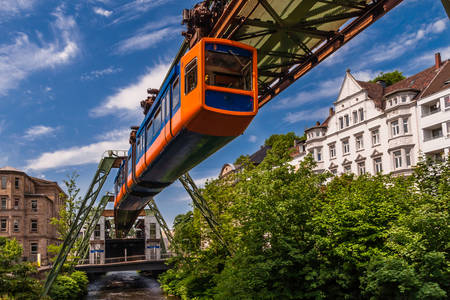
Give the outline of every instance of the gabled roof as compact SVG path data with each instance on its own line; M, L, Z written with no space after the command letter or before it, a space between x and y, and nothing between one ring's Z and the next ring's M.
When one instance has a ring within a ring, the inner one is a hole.
M425 89L420 96L420 98L428 97L428 96L441 91L445 89L450 88L450 60L446 60L443 64L438 73L428 86Z
M389 95L395 92L405 90L416 90L422 93L430 84L439 72L443 70L448 68L448 60L437 70L435 65L434 65L414 75L400 81L390 86L385 89L385 96Z
M375 106L378 108L383 109L383 104L382 106L383 101L384 87L381 85L377 83L367 82L361 81L357 81L360 86L365 90L367 91L369 98L370 98L375 102Z

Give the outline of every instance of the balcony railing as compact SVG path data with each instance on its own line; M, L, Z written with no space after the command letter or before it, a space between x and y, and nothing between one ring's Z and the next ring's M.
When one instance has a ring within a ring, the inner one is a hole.
M424 138L424 142L425 142L441 138L442 136L443 138L443 134L441 133L440 135L425 137Z

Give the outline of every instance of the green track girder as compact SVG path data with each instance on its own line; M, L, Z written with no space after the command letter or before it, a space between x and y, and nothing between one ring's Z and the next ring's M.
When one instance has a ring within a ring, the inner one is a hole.
M105 152L98 166L97 170L85 196L83 199L74 221L70 228L67 236L63 243L55 261L46 279L41 295L43 298L47 295L54 281L58 275L78 237L81 230L88 218L91 210L95 203L98 195L110 172L113 167L118 167L118 161L121 161L126 155L126 151L109 150Z
M231 255L231 252L226 242L223 238L218 229L219 224L214 214L210 209L208 204L201 194L193 179L191 177L188 172L180 176L179 180L182 184L186 191L187 191L193 202L194 207L198 209L202 215L212 231L227 252Z
M174 247L177 253L177 247L173 242L173 237L171 232L167 224L159 210L156 204L156 203L152 197L148 204L148 207L155 217L160 227L165 234L167 238L170 245L174 246ZM167 250L169 245L165 245Z

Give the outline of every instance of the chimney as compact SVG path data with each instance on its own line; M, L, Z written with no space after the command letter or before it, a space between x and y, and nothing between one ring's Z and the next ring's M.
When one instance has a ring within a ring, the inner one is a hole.
M435 68L438 69L440 68L442 64L441 57L440 53L438 52L439 53L435 53Z
M320 124L320 122L318 121L316 121L316 126L319 126Z
M333 107L330 107L329 112L329 116L333 116L335 112L334 111Z

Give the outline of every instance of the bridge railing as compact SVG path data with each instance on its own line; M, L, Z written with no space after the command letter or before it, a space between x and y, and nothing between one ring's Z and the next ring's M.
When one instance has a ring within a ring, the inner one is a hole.
M142 261L151 261L164 260L169 258L175 256L174 254L170 253L161 253L159 260L156 255L150 257L152 258L146 260L146 256L144 255L129 256L123 257L105 258L105 263L103 264L110 264L123 262ZM79 261L79 265L84 265L91 264L89 259L87 258L85 259L80 259ZM95 261L94 259L94 264L101 264L100 259L96 259Z

